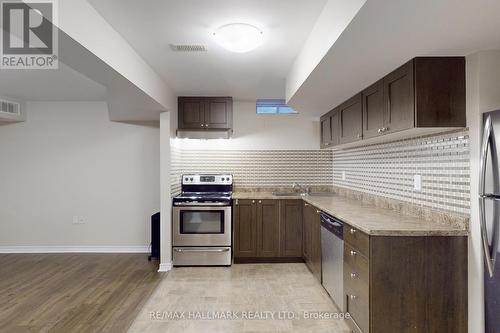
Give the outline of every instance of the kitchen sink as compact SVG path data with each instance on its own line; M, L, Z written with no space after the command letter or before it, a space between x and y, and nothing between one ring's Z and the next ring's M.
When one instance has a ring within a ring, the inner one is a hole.
M291 192L272 192L272 195L277 196L303 196L304 194L305 193Z
M335 193L331 192L311 192L313 193L308 193L309 196L318 196L331 197L335 196Z
M308 193L290 192L272 192L272 195L277 196L318 196L331 197L335 196L335 193L331 192L314 192Z

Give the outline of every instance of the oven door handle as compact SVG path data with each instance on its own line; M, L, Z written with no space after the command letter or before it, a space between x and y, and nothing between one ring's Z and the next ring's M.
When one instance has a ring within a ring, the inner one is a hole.
M174 251L179 252L215 252L219 253L223 252L227 252L231 249L227 248L215 249L185 249L175 248Z
M224 202L214 202L210 203L192 202L178 202L173 204L175 205L173 206L229 206L229 204Z

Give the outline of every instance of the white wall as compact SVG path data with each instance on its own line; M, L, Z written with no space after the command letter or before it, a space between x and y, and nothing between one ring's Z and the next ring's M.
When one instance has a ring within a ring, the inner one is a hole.
M485 51L473 54L467 57L467 124L469 128L470 146L471 212L471 235L469 241L469 332L484 332L483 279L483 261L479 221L478 194L479 170L479 154L482 131L482 113L489 111L500 109L500 51Z
M159 158L159 131L158 127L109 122L106 103L101 102L27 102L27 122L0 126L0 248L15 246L81 246L143 247L150 243L149 228L150 215L158 211L160 207ZM84 217L86 223L76 225L71 222L75 214Z
M296 114L266 115L257 115L255 102L234 101L233 106L233 110L234 134L232 139L228 140L204 140L174 139L173 144L179 147L189 149L215 149L238 150L304 150L319 149L319 119L313 119L310 115Z

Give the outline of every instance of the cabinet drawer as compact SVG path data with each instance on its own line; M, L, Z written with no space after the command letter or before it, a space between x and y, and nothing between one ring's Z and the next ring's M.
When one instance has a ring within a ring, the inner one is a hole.
M361 254L347 243L344 243L344 276L348 275L350 280L350 274L356 274L355 279L363 281L367 286L369 282L369 263L368 259Z
M344 286L346 301L346 308L352 318L362 331L364 333L369 333L369 294L365 291L358 290L350 288L350 286Z
M369 257L369 236L357 229L349 225L344 224L344 241L349 244L355 249L362 254L367 257Z

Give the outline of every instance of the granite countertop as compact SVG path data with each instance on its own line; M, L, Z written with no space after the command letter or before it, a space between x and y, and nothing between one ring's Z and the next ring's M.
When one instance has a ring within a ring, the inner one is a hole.
M322 196L318 195L310 196L311 195L276 196L269 192L235 192L232 199L254 199L258 200L269 199L301 199L323 211L364 232L370 235L379 236L467 236L469 232L465 227L451 223L427 220L416 216L406 215L394 210L386 208L380 208L372 204L362 201L338 195L334 195Z

